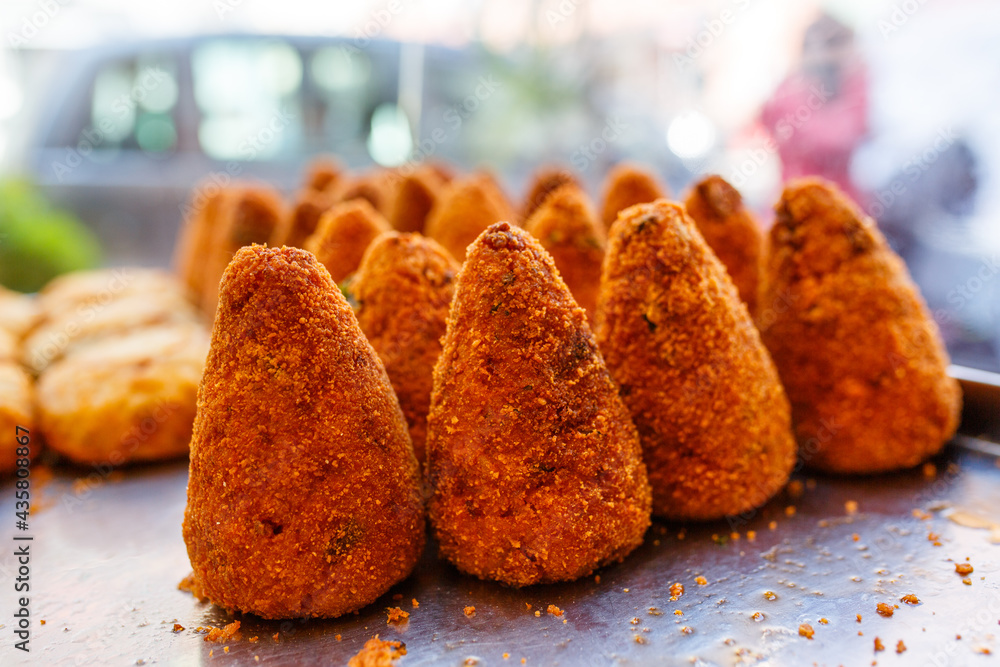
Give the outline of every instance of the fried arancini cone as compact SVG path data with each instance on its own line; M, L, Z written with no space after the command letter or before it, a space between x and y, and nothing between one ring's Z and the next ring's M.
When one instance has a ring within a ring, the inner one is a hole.
M551 255L561 275L577 302L587 313L588 319L592 321L600 283L601 268L605 249L604 233L584 193L577 185L571 183L562 186L550 194L524 225L525 230L532 234Z
M195 413L196 394L208 349L208 332L201 323L173 323L124 332L97 340L74 350L72 354L53 364L39 377L36 388L39 427L49 448L80 464L101 464L120 465L127 462L159 460L182 456L187 452Z
M486 173L480 173L452 181L444 191L425 222L425 234L436 240L459 262L464 261L467 247L489 226L499 221L515 221L515 214L493 177Z
M621 162L606 174L603 194L602 220L607 231L613 224L621 211L636 204L649 203L661 198L669 196L668 192L648 169L641 165Z
M359 266L366 250L373 240L381 234L391 230L388 222L365 199L357 199L338 204L324 213L314 234L307 239L303 248L313 253L329 272L335 281L339 283L355 272Z
M336 617L368 605L411 572L424 547L425 529L419 474L403 415L381 363L358 327L353 312L326 270L306 250L254 246L240 249L224 275L212 343L198 399L198 411L192 440L188 498L183 530L196 584L215 605L268 618Z
M709 175L694 185L685 202L685 208L696 224L703 238L726 268L741 297L752 315L756 312L757 297L763 237L760 227L749 211L744 207L740 193L720 176Z
M473 244L458 279L441 356L436 367L428 429L429 482L432 488L430 518L443 555L465 573L515 586L577 579L605 564L621 560L642 542L650 514L650 492L636 431L601 356L582 309L578 308L549 255L528 233L505 222L492 225Z
M334 189L338 182L345 176L345 168L339 161L332 157L322 156L313 160L307 167L304 182L305 189L316 192L328 192Z
M398 176L398 182L387 208L386 216L391 226L396 230L402 232L422 232L428 215L441 195L444 183L435 171L426 166L407 174Z
M378 212L384 216L387 212L388 205L392 195L394 174L385 170L373 170L357 176L345 176L331 192L335 202L341 203L357 199L364 199Z
M455 282L460 265L436 242L420 235L389 232L377 238L368 249L351 285L357 303L356 314L362 330L382 361L398 397L407 422L417 460L422 464L425 460L426 421L429 410L434 366L439 356Z
M39 453L39 435L35 430L33 407L33 382L26 372L10 359L0 361L0 427L5 436L0 442L0 476L13 472L17 467L17 451L20 446L15 438L28 434L30 459ZM18 425L27 431L17 430Z
M221 209L228 191L210 180L196 188L192 194L187 215L178 236L175 246L173 261L174 271L180 281L186 288L197 305L204 291L206 261L210 252L214 231L219 222Z
M870 218L832 184L812 177L788 183L776 208L776 222L771 231L757 322L789 394L802 462L816 469L845 473L872 473L914 466L939 451L958 426L962 395L957 381L947 376L948 357L937 327L905 267Z
M116 267L67 273L53 279L38 293L37 304L39 312L35 324L39 325L47 321L70 314L80 314L89 309L101 308L116 300L141 295L156 299L163 297L170 298L182 291L176 277L163 270L134 267Z
M0 327L10 332L15 338L19 339L25 335L38 320L40 309L37 299L33 295L19 293L0 286Z
M284 245L295 247L303 247L307 239L316 231L321 216L333 206L333 197L328 193L324 193L313 190L304 190L299 193L297 200L289 211L290 219L287 224L288 232Z
M791 430L789 405L775 368L746 309L725 270L680 205L662 200L632 207L623 211L611 229L595 321L598 342L638 429L653 491L653 513L671 519L709 520L744 512L760 506L786 484L795 460L795 442Z
M283 204L279 194L271 188L249 186L235 188L227 195L220 210L220 219L213 232L210 249L205 261L205 272L201 304L202 310L210 316L214 315L218 298L219 281L226 267L239 248L256 243L266 243L272 245L281 245L287 236L288 219L283 209Z
M521 214L521 220L527 220L544 201L551 194L566 184L572 184L582 188L578 180L569 170L560 167L548 166L538 170L534 175L523 204Z

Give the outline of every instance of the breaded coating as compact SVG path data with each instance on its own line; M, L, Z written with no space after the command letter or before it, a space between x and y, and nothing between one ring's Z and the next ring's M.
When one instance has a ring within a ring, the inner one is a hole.
M20 446L15 439L17 425L28 429L30 452L29 458L33 458L40 450L40 434L35 431L33 408L33 382L26 372L15 363L9 360L0 361L0 430L5 435L0 442L0 477L13 472L17 466L17 450Z
M572 172L562 167L549 166L539 169L533 176L532 181L522 206L521 219L526 221L549 195L565 185L571 184L575 185L582 190L582 186Z
M23 343L21 363L34 374L40 374L52 363L72 354L75 349L106 337L145 327L175 323L196 323L200 321L199 313L182 294L180 284L173 292L162 290L145 294L133 292L125 293L104 305L98 302L59 312L51 317L32 330Z
M204 269L205 273L201 303L203 311L210 316L214 315L218 298L219 281L225 269L237 250L245 246L257 243L275 245L281 245L287 237L287 225L289 221L279 194L270 188L249 186L233 187L221 206L219 223L215 227Z
M459 262L464 261L467 247L489 226L499 221L515 221L515 213L498 187L493 177L486 173L479 173L452 181L444 191L426 221L424 233L437 241Z
M297 199L289 212L290 219L287 224L288 234L283 245L294 247L303 247L307 239L316 231L322 215L334 205L333 197L328 193L324 193L311 190L303 190L299 194Z
M610 229L621 211L636 204L647 203L669 196L667 189L663 186L649 169L639 164L624 162L617 165L606 174L603 194L602 220L606 230Z
M727 270L742 299L752 315L756 312L763 236L760 226L743 203L740 193L720 176L710 175L695 184L685 202L686 211L696 224L702 236Z
M339 182L332 192L335 202L346 202L358 199L364 199L378 212L384 216L387 212L389 201L392 195L392 183L394 175L386 170L377 169L357 176L347 176Z
M351 285L357 303L356 314L362 330L384 364L407 421L417 460L422 464L425 460L426 421L429 410L434 367L442 348L441 343L460 265L436 242L420 235L389 232L377 238L368 249Z
M434 170L428 167L422 167L409 174L399 176L393 195L387 207L386 217L393 228L401 232L422 232L428 215L436 202L440 197L445 184Z
M390 230L389 223L365 199L357 199L338 204L323 214L315 233L306 240L303 248L314 254L330 273L335 282L341 282L357 270L366 250L373 240L381 234Z
M813 468L844 473L872 473L914 466L938 452L958 427L962 397L958 382L947 376L948 357L938 329L901 259L892 251L873 221L831 183L810 177L788 183L776 208L776 221L770 235L757 322L790 397L802 462Z
M38 294L37 305L40 312L37 324L73 313L78 313L85 309L103 307L115 300L138 294L154 298L160 294L173 296L179 292L179 284L176 278L166 271L134 267L118 267L68 273L52 279Z
M181 228L175 245L173 261L174 271L180 281L192 295L192 299L197 303L204 292L206 261L210 252L214 231L219 222L221 210L228 191L214 182L208 181L197 187L192 194L188 213Z
M335 158L328 156L321 156L313 160L307 167L304 182L305 189L316 192L328 192L334 189L338 183L345 175L346 171L343 165Z
M465 573L513 586L578 579L605 564L619 561L639 545L650 522L650 491L636 430L598 349L583 310L577 306L550 257L529 233L504 222L492 225L473 244L458 279L442 353L436 366L428 430L429 480L432 490L429 513L441 554Z
M760 506L785 485L795 461L795 442L791 430L789 405L775 368L746 309L725 270L679 204L662 200L625 209L611 228L595 322L598 342L638 429L653 491L653 513L671 519L711 520L744 512Z
M585 194L577 185L570 183L555 190L525 223L524 228L538 239L543 248L550 253L562 277L579 305L584 308L591 322L596 305L605 246L604 232Z
M0 327L11 333L15 338L20 339L35 323L39 315L39 307L36 299L31 295L19 293L0 286Z
M39 427L47 446L79 464L101 464L120 465L127 462L157 460L183 456L187 451L194 419L196 394L208 349L208 333L202 324L169 324L146 328L107 337L75 350L72 355L51 365L39 378L36 386Z
M20 350L20 343L17 337L13 333L6 329L0 327L0 363L18 363L21 357Z
M196 581L204 595L219 606L267 618L336 617L368 605L411 572L424 547L425 527L419 473L403 415L381 362L359 328L353 312L328 273L310 253L299 249L252 246L239 251L224 275L211 348L198 397L183 534Z

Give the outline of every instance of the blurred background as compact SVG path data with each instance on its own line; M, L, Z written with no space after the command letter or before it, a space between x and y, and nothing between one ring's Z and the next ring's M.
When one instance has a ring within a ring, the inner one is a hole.
M207 178L220 184L260 178L292 193L311 157L332 153L353 168L444 160L463 168L493 168L516 202L536 166L554 162L574 169L595 195L609 166L625 158L646 162L679 195L697 175L716 172L736 185L767 227L783 178L814 173L836 181L876 218L920 285L958 363L1000 371L1000 4L979 0L662 0L359 0L346 4L295 0L176 0L164 4L121 0L3 0L0 14L0 283L30 292L55 272L97 264L167 265L192 186Z

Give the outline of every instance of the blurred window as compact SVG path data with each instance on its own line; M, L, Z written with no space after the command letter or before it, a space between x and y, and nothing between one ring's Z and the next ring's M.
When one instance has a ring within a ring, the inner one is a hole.
M167 153L175 148L177 140L175 112L178 98L177 67L174 57L162 55L144 55L139 57L114 61L101 68L95 76L92 92L89 123L79 132L78 149L90 152L90 158L96 161L109 161L121 150L140 150L153 154Z
M296 154L303 146L302 100L303 62L299 52L285 41L275 40L217 39L209 41L195 48L192 54L194 97L201 116L198 131L199 142L206 154L215 159L267 160Z

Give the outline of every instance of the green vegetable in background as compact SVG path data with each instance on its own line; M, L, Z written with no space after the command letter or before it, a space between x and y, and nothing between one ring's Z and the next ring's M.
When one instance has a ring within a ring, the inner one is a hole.
M38 290L54 277L62 273L95 267L101 260L101 250L95 235L71 214L54 208L28 183L22 180L0 181L0 283L10 288L24 292L33 292Z

